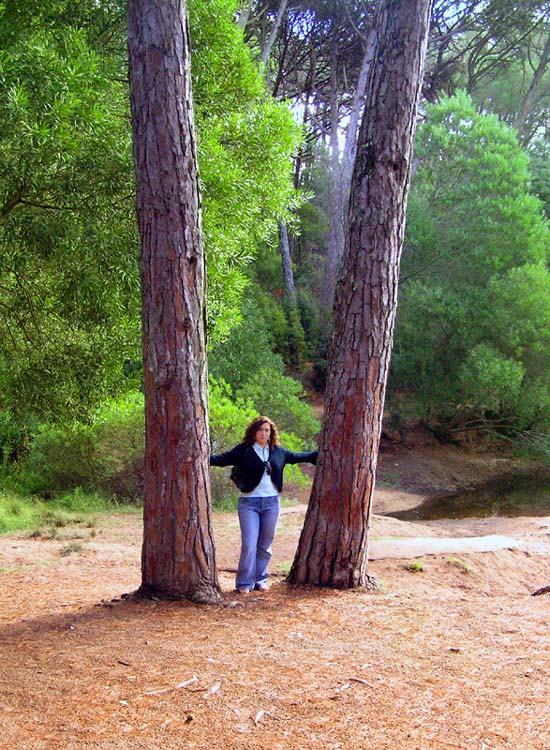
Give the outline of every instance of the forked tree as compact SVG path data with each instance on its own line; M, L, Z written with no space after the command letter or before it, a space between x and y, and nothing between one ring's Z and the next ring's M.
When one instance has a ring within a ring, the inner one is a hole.
M208 458L209 449L205 317L205 265L202 240L200 194L190 72L189 30L185 0L128 0L129 65L136 180L137 215L141 241L142 321L146 431L144 528L141 595L209 602L220 602L211 519Z
M316 472L304 526L288 582L346 588L369 585L371 581L367 573L368 538L384 403L396 311L400 256L404 232L413 143L425 56L432 0L382 0L375 21L376 30L351 189L345 250L335 295L334 312L335 321L327 385L325 420Z

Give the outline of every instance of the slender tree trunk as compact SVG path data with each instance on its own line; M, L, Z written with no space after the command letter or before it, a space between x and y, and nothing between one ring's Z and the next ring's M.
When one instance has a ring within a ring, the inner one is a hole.
M344 228L342 171L339 150L338 130L339 122L339 106L337 48L337 40L333 44L333 51L331 69L331 114L330 147L331 159L330 182L330 195L331 201L327 242L327 252L323 279L322 298L324 305L328 310L332 306L337 276L341 260L345 239Z
M527 147L533 135L532 128L529 127L530 123L530 116L538 94L543 77L550 61L550 34L546 38L543 50L537 68L534 73L531 83L522 103L521 109L516 119L515 126L518 131L521 143L523 147Z
M344 214L349 199L349 195L356 156L360 115L362 114L368 77L373 58L376 30L373 25L367 40L351 111L344 144L342 163L342 191L344 202L341 213ZM340 260L343 255L344 246L341 248Z
M367 574L367 545L385 393L396 309L400 255L404 231L406 205L412 157L412 148L430 18L431 0L383 0L377 15L375 51L367 86L366 102L352 183L345 252L335 298L335 323L328 377L325 421L316 473L304 527L289 578L291 583L324 585L345 588L368 585L370 580Z
M274 43L285 13L288 2L288 0L280 0L278 12L269 36L261 52L261 62L264 66L266 65Z
M332 167L331 172L331 206L323 287L323 302L328 309L332 306L334 299L334 292L345 245L345 213L348 200L356 154L359 121L363 106L368 74L372 60L375 36L375 30L373 26L367 41L345 137L342 160L340 161L338 150L338 116L337 93L333 91L331 128L337 128L331 134Z
M251 11L251 2L241 2L239 9L239 15L237 23L238 27L244 32L248 23L250 17Z
M185 3L181 0L129 0L129 65L137 192L137 215L141 238L142 311L144 379L146 414L145 496L141 594L169 598L185 598L202 602L220 602L210 511L208 418L205 317L205 266L202 242L200 195L190 73L189 30Z
M291 306L296 306L296 295L289 238L287 226L284 222L279 222L279 245L281 256L284 288L285 290L285 295Z

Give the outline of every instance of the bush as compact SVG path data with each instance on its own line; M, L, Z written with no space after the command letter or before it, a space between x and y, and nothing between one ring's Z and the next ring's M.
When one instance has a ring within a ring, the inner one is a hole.
M78 486L89 486L92 479L97 476L97 465L95 453L95 440L93 428L88 425L74 423L66 427L47 425L40 426L32 441L28 458L24 465L21 476L21 485L25 492L40 494L44 496Z
M281 431L295 435L299 440L302 446L312 446L314 438L319 431L320 425L308 403L304 399L306 394L301 384L297 380L270 369L262 369L255 373L237 393L241 398L252 403L257 411L270 417L277 425Z
M22 489L27 492L41 494L45 497L77 487L98 491L125 501L133 501L141 496L143 483L144 423L142 393L133 392L104 406L91 426L76 422L64 427L48 425L42 425L34 437L21 476Z
M91 424L73 423L64 427L43 424L36 433L20 475L21 489L25 492L39 494L48 499L79 487L88 492L96 492L126 502L133 502L143 496L144 402L142 393L132 392L105 405ZM310 445L320 426L309 406L303 399L304 393L301 385L293 379L268 369L255 371L246 388L236 392L221 379L210 378L210 431L212 452L221 452L229 449L241 441L248 423L259 414L268 414L285 434L284 444L295 451ZM215 503L237 493L235 487L222 472L212 472L212 494ZM300 473L291 472L295 480Z
M97 469L97 479L91 486L125 501L134 501L143 496L143 481L145 438L144 411L144 398L141 392L131 392L121 398L106 405L98 415L94 424L95 450Z

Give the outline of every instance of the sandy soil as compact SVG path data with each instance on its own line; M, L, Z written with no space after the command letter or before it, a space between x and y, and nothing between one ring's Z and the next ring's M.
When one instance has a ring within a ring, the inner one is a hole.
M415 523L375 515L370 539L394 552L370 563L370 573L378 579L379 589L373 592L287 588L282 576L293 556L303 518L302 506L283 513L274 551L272 591L239 598L231 591L238 547L238 525L234 514L214 514L219 570L227 607L202 607L187 603L131 600L121 596L138 587L141 525L138 515L102 516L93 529L61 528L59 538L31 540L19 534L0 538L0 747L12 750L72 748L106 750L204 748L340 750L425 750L455 748L478 750L550 750L549 594L532 598L531 591L550 583L550 518L485 519ZM412 559L400 556L398 540L474 537L496 533L518 540L518 548L481 553L423 555ZM409 492L403 485L377 493L377 511L415 503L418 484Z

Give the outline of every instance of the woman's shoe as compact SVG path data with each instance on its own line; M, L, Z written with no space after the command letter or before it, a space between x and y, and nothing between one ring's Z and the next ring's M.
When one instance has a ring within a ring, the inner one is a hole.
M261 582L263 583L257 583L255 586L255 590L263 592L268 592L269 590L269 586L265 583Z
M250 593L250 589L246 588L241 588L243 589L236 589L236 592L239 594L245 595Z

